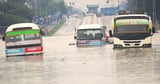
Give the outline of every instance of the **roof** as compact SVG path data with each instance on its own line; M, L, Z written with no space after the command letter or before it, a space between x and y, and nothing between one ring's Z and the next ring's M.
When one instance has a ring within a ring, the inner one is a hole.
M14 24L9 26L6 31L7 32L11 31L15 28L19 28L28 27L32 27L32 29L39 29L38 25L37 25L33 23L17 23L19 24Z
M115 16L115 18L122 17L135 16L144 16L148 17L148 15L144 14L129 14L125 15L119 15Z
M103 27L99 24L87 24L83 25L81 25L76 29L101 29Z

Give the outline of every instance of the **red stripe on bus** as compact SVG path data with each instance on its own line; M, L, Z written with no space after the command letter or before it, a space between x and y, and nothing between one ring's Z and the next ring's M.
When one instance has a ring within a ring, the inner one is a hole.
M25 52L34 52L43 51L43 48L41 47L31 47L29 48L25 48Z

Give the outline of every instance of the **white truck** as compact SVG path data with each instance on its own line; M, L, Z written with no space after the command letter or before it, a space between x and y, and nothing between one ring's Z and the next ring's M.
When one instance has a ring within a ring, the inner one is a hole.
M75 37L76 41L76 45L79 46L94 45L104 45L108 39L108 37L105 32L105 28L99 24L84 24L86 25L81 25L76 29L76 33Z

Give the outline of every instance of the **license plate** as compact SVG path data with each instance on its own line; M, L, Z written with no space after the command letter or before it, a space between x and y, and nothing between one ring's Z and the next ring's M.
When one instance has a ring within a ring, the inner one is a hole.
M85 40L83 41L78 41L79 44L87 44L87 41Z
M130 46L135 46L135 44L130 44Z

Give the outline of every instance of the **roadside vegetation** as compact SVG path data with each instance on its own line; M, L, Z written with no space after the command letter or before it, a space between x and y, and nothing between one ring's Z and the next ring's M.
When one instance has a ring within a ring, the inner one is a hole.
M142 10L146 13L151 16L153 20L158 20L160 23L160 9L159 11L160 5L160 0L128 0L128 10Z
M0 18L1 18L0 22L0 26L8 26L15 23L24 22L32 22L33 16L46 17L44 16L52 15L58 12L61 12L61 15L67 13L67 8L62 0L33 0L9 0L5 1L1 1L0 4Z
M59 23L54 27L52 29L47 35L47 36L51 36L52 35L62 27L66 21L67 20L63 18L60 22L61 23Z
M0 3L0 14L1 12L0 16L1 20L0 21L0 25L3 26L7 26L15 23L24 22L30 22L32 20L32 16L34 15L32 10L28 8L21 4L15 3L9 1L9 2Z

